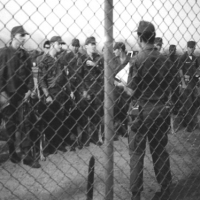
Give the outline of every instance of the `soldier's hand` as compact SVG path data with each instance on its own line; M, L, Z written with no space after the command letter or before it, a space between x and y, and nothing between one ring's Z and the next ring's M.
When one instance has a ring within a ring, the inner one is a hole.
M87 95L87 91L83 91L83 98L87 98L88 94Z
M75 96L73 92L71 92L70 95L71 99L73 99L74 101L75 97Z
M88 60L86 63L87 66L95 66L95 63L92 61Z
M119 87L123 87L124 86L122 82L120 81L121 82L114 80L114 85Z
M5 93L7 92L1 92L0 95L0 108L2 109L6 107L8 104L9 106L9 98L7 94Z
M48 96L46 99L46 103L48 104L53 102L53 100L51 96Z
M182 89L186 89L187 85L186 84L182 84Z
M26 102L30 96L31 95L31 91L29 90L25 95L23 101Z

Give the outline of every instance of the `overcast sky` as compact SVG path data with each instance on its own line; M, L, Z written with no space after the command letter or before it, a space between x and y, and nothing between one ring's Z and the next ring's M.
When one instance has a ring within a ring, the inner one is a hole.
M70 44L72 38L76 37L79 38L82 45L87 36L93 35L97 38L99 45L103 45L104 37L104 0L0 0L0 39L5 43L9 42L10 32L13 26L20 25L24 25L25 29L30 33L30 37L27 42L27 47L38 48L45 39L49 39L54 35L61 35L66 42ZM196 0L114 0L114 40L128 40L129 44L134 48L138 48L135 41L136 34L134 32L140 19L151 21L155 25L157 32L157 36L163 37L164 47L168 48L169 44L175 44L184 49L188 40L194 40L200 45L199 41L200 35L200 1Z

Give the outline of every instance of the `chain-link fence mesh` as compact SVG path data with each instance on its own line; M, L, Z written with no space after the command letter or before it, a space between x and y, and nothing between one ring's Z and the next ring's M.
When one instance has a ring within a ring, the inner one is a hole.
M0 89L1 119L0 142L0 199L35 199L65 199L70 200L85 199L89 200L96 199L167 199L196 200L200 198L199 187L200 183L199 138L199 31L200 5L198 1L192 0L120 1L96 0L0 0L0 46Z

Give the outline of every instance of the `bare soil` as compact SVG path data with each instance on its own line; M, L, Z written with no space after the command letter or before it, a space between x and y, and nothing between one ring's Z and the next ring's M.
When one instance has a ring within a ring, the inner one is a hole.
M42 168L40 169L33 169L22 164L14 164L9 161L7 148L4 142L0 142L0 200L80 200L86 200L86 195L88 168L89 161L92 155L95 157L95 168L94 191L94 200L104 200L106 174L105 171L105 160L106 146L105 144L100 147L93 144L80 150L78 149L74 152L59 153L49 156L46 161L40 161ZM173 177L172 194L172 200L196 200L200 199L200 192L199 188L200 184L200 131L198 130L191 133L186 132L183 128L175 134L169 134L168 152L170 152L171 164L171 168ZM119 141L114 141L114 200L127 200L131 198L131 195L129 189L129 173L130 175L128 145L127 138L120 137ZM142 200L150 200L154 193L154 192L159 190L159 186L156 182L152 164L151 157L148 146L145 158L144 179L144 190L142 196Z

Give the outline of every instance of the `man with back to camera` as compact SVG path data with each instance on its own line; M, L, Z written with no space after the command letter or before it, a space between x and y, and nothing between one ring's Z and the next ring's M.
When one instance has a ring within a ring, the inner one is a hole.
M154 43L154 45L159 52L161 51L163 43L163 39L160 37L156 37Z
M70 88L69 83L66 72L65 72L63 63L57 58L62 49L62 44L65 44L60 36L53 36L50 40L50 48L48 53L47 53L39 64L38 69L39 67L39 85L43 92L46 103L48 108L44 114L44 118L47 123L46 128L45 135L48 140L49 144L45 149L47 153L52 154L59 150L63 152L67 151L64 145L64 140L67 134L63 131L65 123L64 125L65 118L69 113L69 107L66 102L70 99Z
M182 92L181 96L181 100L183 105L182 110L184 116L183 117L183 124L188 132L192 132L196 128L197 124L196 123L197 119L197 115L196 111L199 106L199 102L197 102L197 96L198 94L196 88L199 78L199 71L198 73L199 65L198 60L194 53L196 46L196 42L194 41L188 41L187 44L187 50L180 58L178 66L179 72L180 72Z
M170 93L176 87L170 67L172 66L171 62L157 50L154 46L155 34L156 36L155 28L152 23L145 21L140 21L137 31L138 43L141 49L137 55L132 59L130 61L130 68L128 82L128 89L126 88L129 94L131 94L132 101L130 105L139 105L139 109L135 113L129 112L129 114L131 119L129 123L129 142L130 164L131 171L130 174L130 184L132 195L131 200L141 200L141 193L143 189L143 180L144 160L146 144L146 139L148 139L154 167L156 178L161 187L161 192L156 192L152 200L170 200L170 186L172 182L169 155L166 149L168 141L168 132L170 128L170 117L168 104Z
M28 34L22 26L17 26L12 28L11 33L11 39L10 46L2 48L0 51L0 100L2 108L3 117L6 122L6 129L9 136L7 143L9 148L10 160L14 163L20 163L21 159L16 152L15 147L15 136L17 129L21 126L27 126L24 122L20 126L22 115L22 105L29 97L33 88L34 88L32 70L32 62L30 57L27 52L22 48L26 40L26 35ZM31 153L31 148L33 144L32 137L34 134L32 130L26 132L21 142L21 146L25 155L23 162L24 164L34 168L40 168L40 165L37 160L34 159Z

